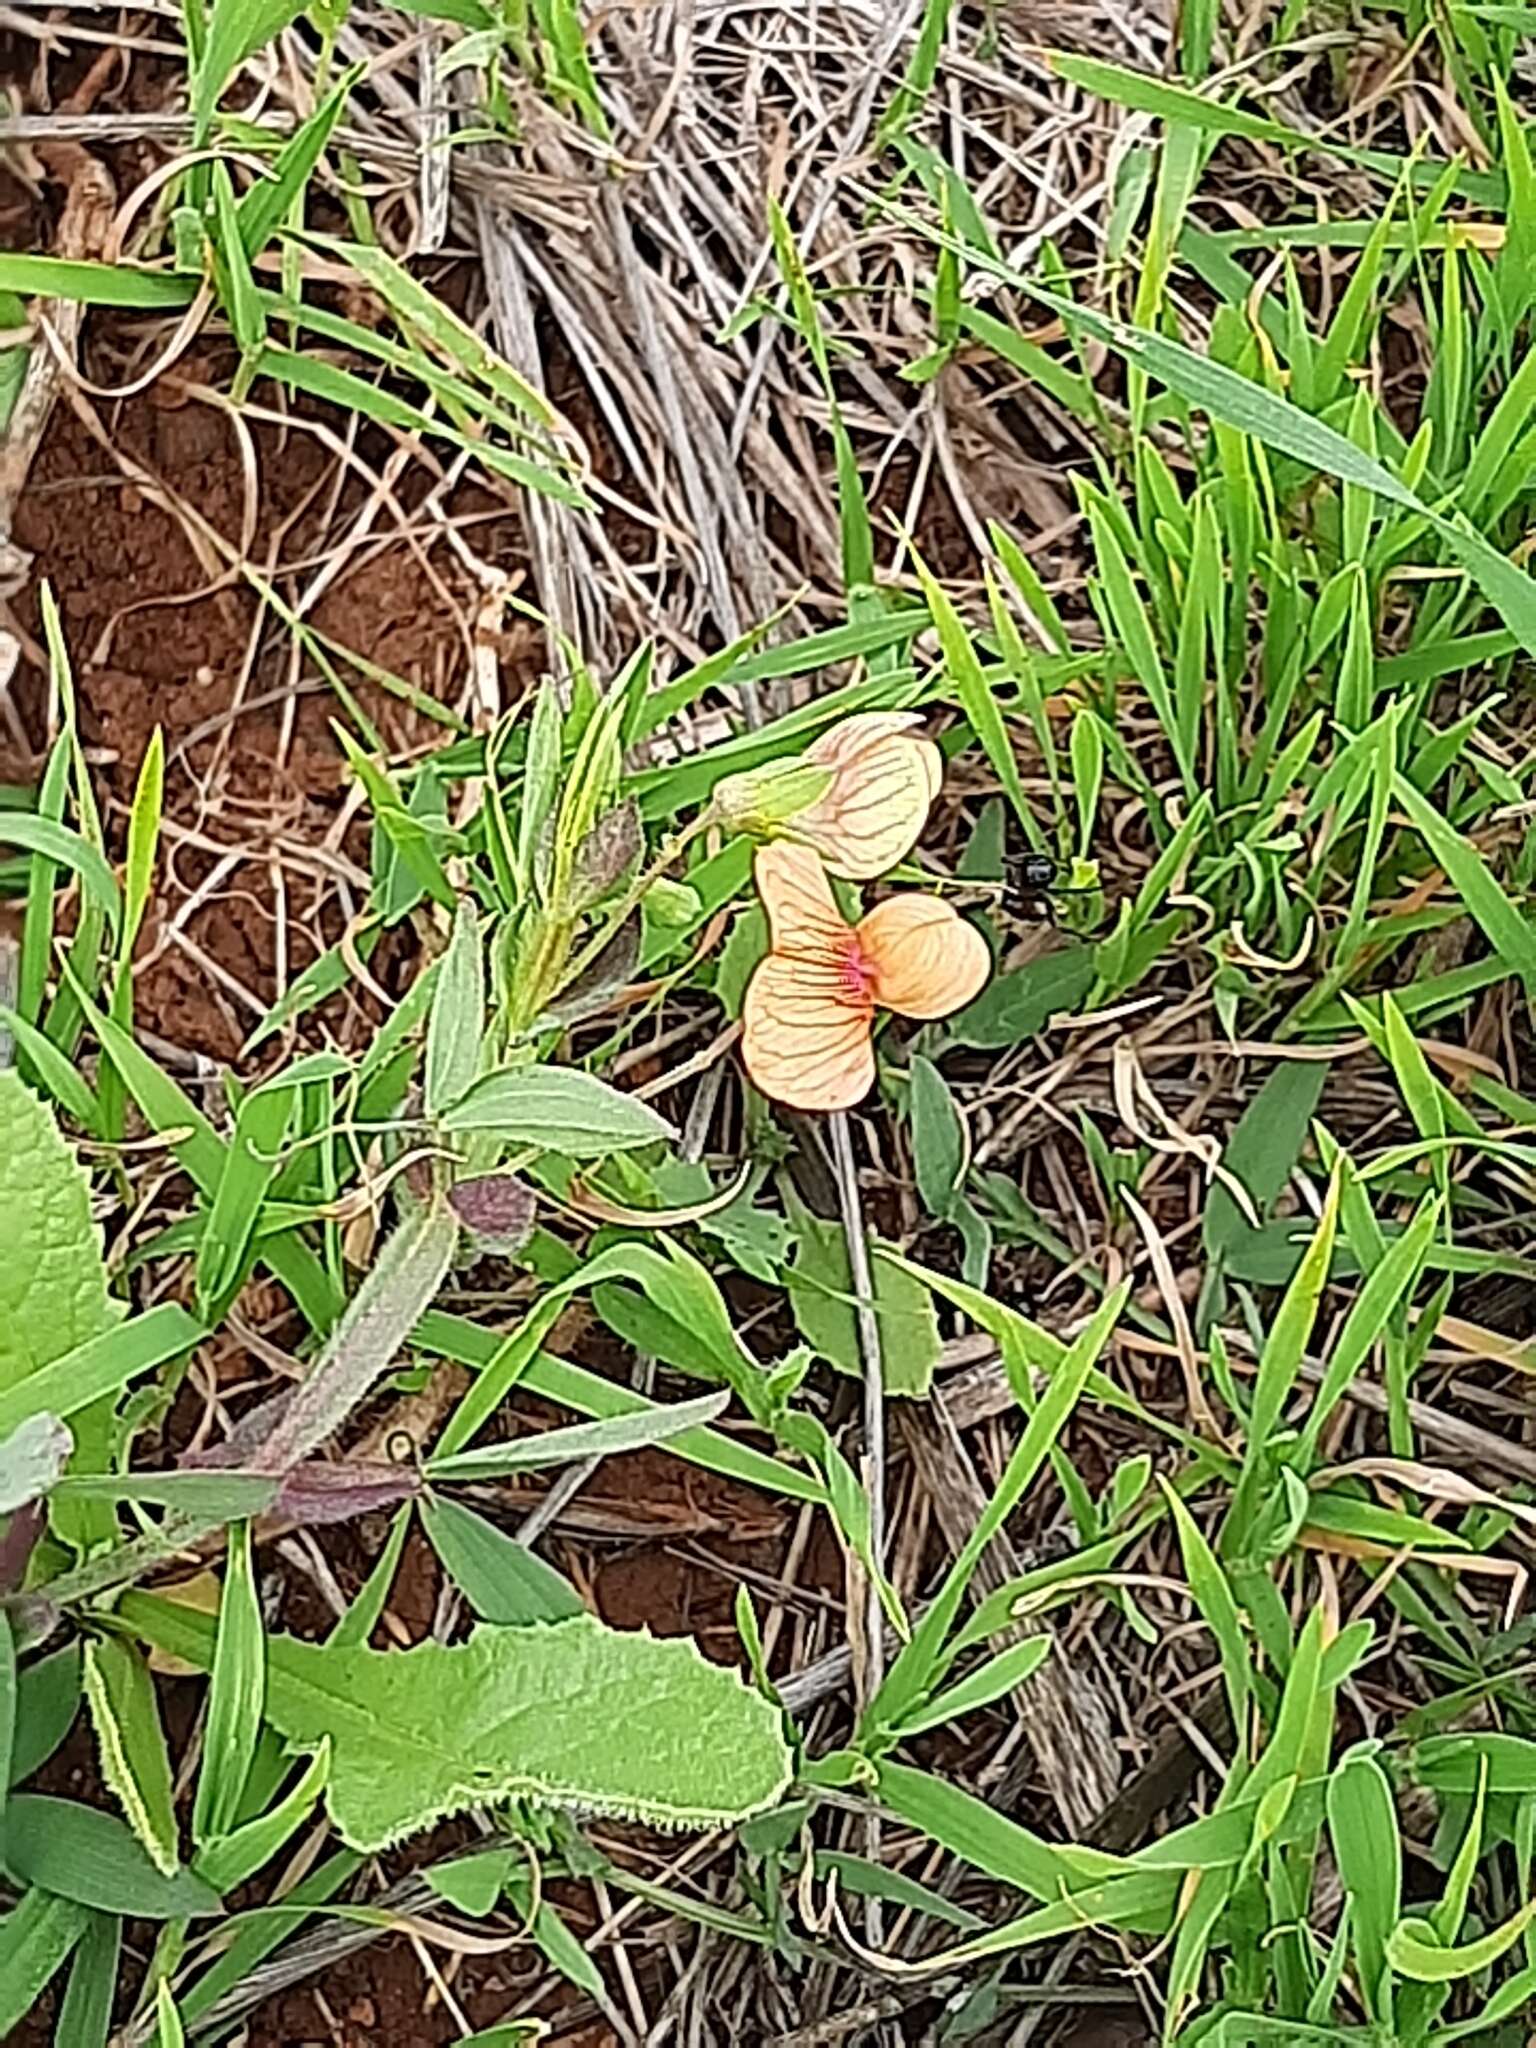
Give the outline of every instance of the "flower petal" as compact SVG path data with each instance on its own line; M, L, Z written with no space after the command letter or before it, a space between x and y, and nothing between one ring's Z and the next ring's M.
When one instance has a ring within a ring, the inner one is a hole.
M922 831L942 774L939 751L929 740L891 732L839 760L834 783L826 795L798 815L789 829L819 850L830 871L850 879L869 879L882 874L908 854Z
M836 904L821 858L809 846L779 840L759 848L754 859L754 876L768 919L771 951L827 959L841 955L850 942L850 927Z
M882 901L856 928L856 941L877 1003L903 1015L921 1019L940 1018L964 1006L978 994L991 973L991 956L982 934L939 898L909 893Z
M882 741L895 734L906 734L923 723L922 714L910 711L877 711L854 714L841 720L825 730L806 750L806 758L824 766L840 767L873 743Z
M866 1096L875 1079L871 1005L849 995L833 969L772 952L756 968L744 997L742 1054L749 1076L763 1094L798 1110L829 1111L848 1108Z

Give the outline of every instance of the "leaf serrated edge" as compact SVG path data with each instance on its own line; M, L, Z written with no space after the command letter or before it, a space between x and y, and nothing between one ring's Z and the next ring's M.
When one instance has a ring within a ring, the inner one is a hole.
M98 1663L99 1645L87 1642L82 1661L82 1682L99 1751L102 1775L122 1807L129 1826L159 1873L172 1880L182 1871L176 1841L165 1842L159 1837L129 1760L107 1681Z

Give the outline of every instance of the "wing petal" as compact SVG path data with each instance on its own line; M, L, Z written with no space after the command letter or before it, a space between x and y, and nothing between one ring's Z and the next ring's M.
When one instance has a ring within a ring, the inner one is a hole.
M758 849L754 863L755 881L767 914L772 952L830 960L846 950L851 940L850 928L835 902L823 863L814 849L787 841L775 841Z
M872 1043L872 1006L850 998L832 970L818 971L801 960L771 953L757 967L744 996L742 1054L748 1072L755 1085L768 1097L800 1110L827 1111L848 1108L863 1098L875 1081L875 1062Z
M902 1015L923 1019L940 1018L966 1005L981 991L991 971L991 957L982 933L939 899L918 894L904 894L882 901L856 928L857 945L876 1002Z

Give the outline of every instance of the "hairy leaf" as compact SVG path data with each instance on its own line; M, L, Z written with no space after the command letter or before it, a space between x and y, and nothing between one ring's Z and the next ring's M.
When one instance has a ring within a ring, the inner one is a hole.
M488 1075L441 1119L441 1128L451 1132L494 1132L510 1143L539 1145L571 1157L590 1157L643 1146L676 1136L672 1126L647 1105L592 1076L574 1069L533 1066Z
M333 1744L327 1806L342 1838L358 1849L378 1850L445 1816L506 1798L622 1815L660 1826L716 1826L771 1807L789 1782L790 1762L777 1710L730 1672L707 1663L691 1642L615 1632L588 1616L557 1623L510 1629L482 1626L463 1645L447 1648L430 1641L402 1653L308 1645L283 1636L269 1639L267 1718L288 1740L303 1748ZM164 1601L129 1595L123 1617L152 1642L203 1664L211 1655L212 1623Z
M6 1255L0 1262L0 1389L11 1387L34 1371L109 1329L123 1312L108 1296L99 1235L90 1213L88 1181L46 1107L24 1085L14 1071L0 1071L0 1210L6 1218Z

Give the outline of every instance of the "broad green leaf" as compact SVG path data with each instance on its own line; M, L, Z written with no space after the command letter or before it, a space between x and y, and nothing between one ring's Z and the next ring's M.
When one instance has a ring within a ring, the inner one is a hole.
M1392 1982L1386 1947L1401 1912L1402 1846L1391 1785L1379 1762L1365 1745L1348 1752L1329 1779L1327 1812L1336 1863L1350 1908L1350 1937L1356 1954L1360 1988L1367 2010L1378 2024L1390 2029L1393 2022Z
M1281 1193L1301 1153L1329 1068L1327 1061L1286 1060L1278 1063L1246 1106L1223 1151L1223 1166L1246 1188L1261 1218ZM1251 1227L1225 1184L1215 1184L1206 1202L1203 1235L1206 1252L1213 1258L1251 1233Z
M0 1390L10 1389L41 1367L110 1330L124 1312L108 1295L98 1230L91 1217L88 1181L48 1110L11 1070L0 1071L0 1205L7 1233L6 1256L0 1262ZM15 1421L0 1417L0 1435L15 1427Z
M512 1630L481 1625L464 1645L447 1648L430 1641L404 1652L328 1648L277 1636L269 1640L267 1718L289 1741L308 1749L329 1737L334 1761L326 1804L342 1838L371 1851L469 1807L509 1799L623 1815L657 1826L718 1826L774 1805L789 1782L790 1762L776 1709L727 1670L706 1663L692 1642L613 1632L588 1616ZM150 1640L193 1661L207 1661L211 1625L165 1601L130 1595L123 1603L124 1618Z
M841 1225L819 1218L797 1203L789 1210L800 1237L796 1259L785 1275L795 1322L803 1338L839 1370L860 1378L863 1371L846 1240ZM880 1339L884 1383L887 1394L926 1397L943 1344L930 1291L911 1276L883 1259L872 1259L873 1303Z
M990 1659L964 1680L917 1707L904 1717L897 1733L903 1741L929 1729L942 1726L1001 1698L1005 1693L1024 1683L1045 1661L1052 1649L1052 1638L1043 1634L1010 1646Z
M773 1494L820 1502L825 1494L816 1480L797 1468L720 1432L701 1430L672 1441L671 1454ZM624 1414L653 1405L629 1389L572 1362L536 1348L522 1375L522 1383L532 1393L582 1414L601 1416ZM481 1373L496 1369L505 1347L497 1334L463 1318L432 1310L414 1333L417 1346L426 1352L455 1360ZM469 1406L468 1398L444 1431L444 1452L469 1441L485 1416L499 1403L500 1395L487 1409L470 1414L466 1428L457 1425Z
M195 140L200 145L205 142L219 98L241 64L303 13L308 0L213 0L206 27L206 37L194 74L191 95Z
M1123 1859L1089 1847L1053 1845L959 1786L924 1771L883 1760L878 1766L877 1782L883 1805L975 1868L1040 1900L1051 1900L1091 1879L1111 1876L1128 1868Z
M19 1708L19 1677L14 1629L8 1612L0 1609L0 1806L11 1782L17 1717Z
M1393 778L1394 795L1424 839L1435 861L1440 865L1509 972L1520 975L1528 991L1536 991L1536 925L1520 911L1499 884L1479 851L1400 773Z
M245 1823L201 1849L195 1860L196 1873L221 1893L237 1889L271 1860L309 1819L320 1797L329 1773L329 1748L322 1743L305 1769L280 1799Z
M250 1092L241 1103L202 1236L197 1263L197 1305L200 1316L209 1325L221 1319L241 1281L249 1247L264 1200L281 1166L281 1154L298 1096L295 1086L278 1084Z
M1129 1282L1111 1292L1071 1346L1062 1352L1047 1386L1030 1413L1025 1429L986 1508L911 1637L898 1655L863 1719L866 1731L898 1725L941 1670L946 1642L982 1556L998 1529L1002 1527L1054 1446L1126 1304Z
M1027 834L1033 822L1021 781L1014 746L975 647L948 593L919 560L916 566L940 642L945 669L967 718Z
M1019 969L996 976L977 999L942 1026L947 1037L957 1044L985 1050L1018 1044L1045 1028L1055 1014L1071 1014L1093 986L1095 975L1095 949L1085 945L1070 945L1042 954Z
M108 1637L86 1644L83 1665L84 1690L96 1734L103 1778L121 1805L131 1828L155 1867L168 1879L176 1877L179 1861L170 1764L153 1683L141 1652L121 1638Z
M7 1781L2 1791L25 1780L53 1755L68 1734L78 1712L81 1695L82 1652L77 1642L25 1666L19 1673Z
M140 310L167 311L187 306L195 293L195 283L189 279L137 268L128 263L110 264L0 251L0 288L27 296L60 297L86 304L122 306Z
M484 1918L491 1912L500 1898L509 1875L520 1860L519 1848L510 1847L483 1850L432 1867L424 1873L432 1889L462 1912L473 1918Z
M1335 1171L1313 1239L1267 1329L1254 1384L1242 1473L1233 1497L1224 1533L1224 1555L1237 1554L1247 1542L1273 1455L1271 1440L1300 1370L1328 1277L1337 1222L1340 1179Z
M1387 1940L1387 1959L1393 1971L1418 1983L1449 1984L1479 1975L1510 1950L1529 1926L1536 1922L1536 1900L1529 1900L1512 1916L1477 1939L1458 1945L1442 1942L1430 1920L1411 1916L1399 1922Z
M294 132L265 171L241 196L235 209L240 238L248 261L254 262L279 223L288 213L318 163L363 68L358 65L341 76L328 97Z
M219 1912L219 1896L187 1869L168 1877L157 1868L123 1821L106 1812L71 1801L40 1794L13 1794L6 1806L0 1834L0 1861L15 1881L38 1884L82 1905L141 1919L168 1919Z
M644 1103L577 1069L531 1066L487 1075L439 1119L441 1129L451 1133L490 1132L510 1144L536 1145L572 1158L595 1157L675 1138L674 1127Z
M109 2038L122 1946L122 1916L88 1910L91 1916L73 1955L67 1989L59 2010L56 2039L71 2044L71 2048L105 2048Z
M340 241L323 234L307 237L324 252L351 266L409 328L520 412L546 427L554 425L557 417L548 401L501 357L477 328L461 318L445 300L377 245Z
M1241 1733L1246 1725L1248 1703L1253 1685L1252 1665L1238 1606L1226 1576L1208 1542L1177 1490L1164 1479L1160 1483L1178 1534L1184 1566L1193 1599L1217 1643L1234 1729Z
M58 1498L127 1501L167 1508L180 1515L205 1519L210 1523L235 1520L263 1512L274 1503L282 1485L278 1476L217 1468L129 1474L117 1473L63 1478L54 1490Z
M156 1985L156 2007L157 2021L156 2048L185 2048L186 2037L182 2021L167 1979L161 1976Z

